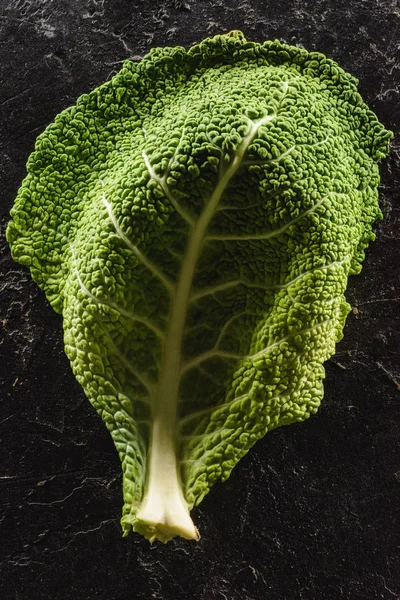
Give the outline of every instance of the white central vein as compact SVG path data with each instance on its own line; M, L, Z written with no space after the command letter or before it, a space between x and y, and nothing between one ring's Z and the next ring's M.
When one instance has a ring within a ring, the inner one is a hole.
M140 510L137 515L138 519L157 526L161 523L171 526L178 523L181 536L194 538L198 535L190 518L181 485L176 451L177 414L180 381L182 376L182 346L191 289L196 269L208 226L216 212L223 193L243 162L244 154L261 126L272 120L275 116L267 116L257 122L252 122L248 133L243 139L236 151L230 166L221 174L214 191L197 221L192 224L187 246L176 285L172 294L170 319L163 350L163 356L153 408L153 424L151 436L147 486Z
M193 227L188 242L187 250L183 260L174 298L164 350L164 357L160 375L158 390L159 390L155 414L163 413L163 420L166 416L171 425L175 425L181 369L181 353L184 330L194 274L197 265L207 229L211 220L215 214L222 196L230 181L235 175L242 163L245 152L261 126L274 119L274 116L266 116L256 122L252 122L250 130L240 144L230 165L220 178L203 212ZM169 414L165 415L166 410Z

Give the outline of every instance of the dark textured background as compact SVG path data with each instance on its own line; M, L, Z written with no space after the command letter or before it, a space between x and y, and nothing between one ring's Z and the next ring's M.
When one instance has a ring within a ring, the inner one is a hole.
M381 203L385 218L377 226L377 241L370 247L362 274L351 279L347 299L357 311L350 315L336 356L327 363L326 394L319 414L305 423L272 431L241 461L226 484L218 484L193 515L203 535L198 544L181 540L151 546L136 534L122 540L120 529L121 479L118 458L109 435L73 377L63 351L61 323L25 269L12 262L4 238L5 224L35 139L57 113L116 72L125 57L142 56L152 45L189 45L209 35L238 28L254 41L275 38L326 53L359 78L362 95L386 127L399 131L400 11L396 0L260 0L256 1L210 0L134 0L0 0L1 147L0 168L1 193L0 336L1 359L0 462L0 598L7 600L133 600L137 599L272 600L367 600L400 598L400 443L399 420L400 388L400 263L399 236L400 218L399 139L393 141L391 156L382 168Z

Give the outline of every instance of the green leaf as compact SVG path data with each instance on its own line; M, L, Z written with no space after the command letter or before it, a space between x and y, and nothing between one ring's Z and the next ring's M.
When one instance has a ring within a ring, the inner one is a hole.
M139 64L127 61L114 79L78 100L76 106L62 112L38 139L12 212L7 234L14 259L28 266L54 308L63 314L65 346L74 374L111 433L122 463L124 500L122 524L125 535L131 528L151 540L167 541L176 535L199 539L189 513L217 480L226 480L236 463L264 433L278 426L304 420L317 411L323 395L324 363L334 352L350 308L344 296L349 274L359 272L374 221L381 216L377 200L378 160L387 154L390 136L357 94L356 81L325 56L275 42L248 43L239 31L206 40L188 51L180 48L153 49Z

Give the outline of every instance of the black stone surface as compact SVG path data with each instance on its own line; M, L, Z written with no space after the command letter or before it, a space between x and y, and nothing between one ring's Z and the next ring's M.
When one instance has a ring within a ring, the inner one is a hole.
M344 338L327 368L325 401L318 414L305 423L276 430L262 439L235 469L228 483L217 485L193 515L203 535L199 543L176 540L167 545L150 544L134 534L122 540L119 524L121 504L121 479L119 461L109 435L73 377L63 351L61 318L52 310L26 270L12 262L4 237L5 224L35 139L56 114L115 73L126 57L141 56L153 45L189 45L209 35L240 28L250 40L276 39L325 52L358 78L363 97L387 127L399 132L400 38L400 10L396 0L296 0L292 1L174 0L3 0L0 4L0 147L1 214L0 337L1 358L0 449L0 598L6 600L139 600L160 599L245 600L392 600L400 597L400 430L400 278L399 137L394 139L391 155L382 169L381 204L385 219L376 226L377 241L369 248L362 275L351 279L347 299L358 310L348 318Z

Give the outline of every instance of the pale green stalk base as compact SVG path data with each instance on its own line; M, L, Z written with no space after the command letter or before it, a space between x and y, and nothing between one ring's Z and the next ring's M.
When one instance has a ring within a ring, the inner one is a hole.
M149 465L149 478L147 490L138 513L130 524L133 530L141 534L151 542L159 540L165 543L177 535L187 539L199 540L200 536L190 516L188 508L182 492L182 485L179 477L174 437L172 428L165 427L165 423L161 418L154 422L152 450ZM123 522L127 523L126 517Z
M157 539L163 542L167 542L175 536L180 536L186 539L199 540L199 533L192 520L182 490L182 486L178 471L175 443L173 429L166 426L165 421L161 418L154 422L152 450L150 458L148 487L140 508L137 514L133 529L139 532L152 542Z

